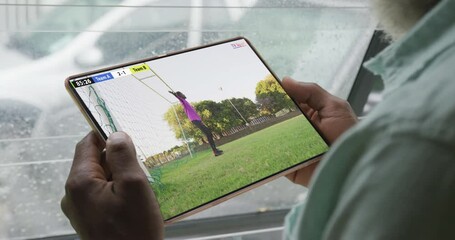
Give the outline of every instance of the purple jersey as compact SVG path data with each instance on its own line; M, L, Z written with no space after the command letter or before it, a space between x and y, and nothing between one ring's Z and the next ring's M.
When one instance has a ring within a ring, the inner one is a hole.
M201 119L197 112L196 111L190 103L184 99L179 96L176 96L179 100L181 103L183 107L186 114L190 121L192 121L196 120L201 121Z

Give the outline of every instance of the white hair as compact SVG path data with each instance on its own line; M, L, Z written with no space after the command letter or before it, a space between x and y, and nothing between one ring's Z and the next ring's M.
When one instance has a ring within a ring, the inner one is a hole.
M435 5L440 1L438 0L370 0L373 12L376 16L381 26L388 36L389 40L395 41L400 38L405 34Z

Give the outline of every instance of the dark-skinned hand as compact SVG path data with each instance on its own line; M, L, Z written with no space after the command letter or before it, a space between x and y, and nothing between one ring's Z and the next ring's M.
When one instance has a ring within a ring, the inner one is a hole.
M144 173L138 164L135 148L130 137L122 132L113 133L105 143L92 132L77 144L73 164L65 188L65 195L61 202L62 209L81 239L123 239L148 240L163 239L163 222L156 199Z
M289 77L285 77L282 82L282 84L287 93L296 101L303 112L322 134L329 143L332 144L343 133L357 123L357 117L347 101L332 95L316 84L312 83L308 83L298 82ZM311 178L319 162L316 162L312 164L287 175L286 177L297 184L308 186Z

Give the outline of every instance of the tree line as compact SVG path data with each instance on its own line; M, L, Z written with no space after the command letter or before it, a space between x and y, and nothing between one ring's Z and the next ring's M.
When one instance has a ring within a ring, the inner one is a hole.
M272 75L267 75L264 79L258 82L255 89L256 98L254 103L251 99L245 98L233 98L227 99L217 102L209 100L205 100L191 103L199 114L202 120L212 131L215 138L223 138L232 129L237 127L246 125L245 119L248 122L266 116L273 116L284 109L294 111L295 105ZM189 144L191 149L198 145L207 142L203 133L192 124L187 117L181 104L177 103L169 108L164 115L165 121L169 124L177 139L184 140L184 133L186 138L193 139ZM145 164L149 169L189 154L186 144L181 146L176 146L166 151L150 156L146 159ZM240 116L238 112L243 116L244 120Z
M256 100L254 103L251 99L245 98L233 98L227 99L217 102L210 100L205 100L191 103L200 116L205 125L211 129L215 138L222 138L226 132L235 127L247 124L244 120L249 121L262 116L268 116L273 115L281 110L285 109L294 110L295 105L272 75L267 75L264 79L258 82L255 90ZM176 138L184 140L184 137L189 138L200 144L207 142L203 133L190 122L186 115L182 106L178 103L169 108L165 114L164 119L169 125L174 133Z

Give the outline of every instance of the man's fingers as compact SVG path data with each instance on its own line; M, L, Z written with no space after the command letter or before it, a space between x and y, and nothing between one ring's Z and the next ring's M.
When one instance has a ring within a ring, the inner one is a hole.
M117 132L110 135L106 143L106 162L111 172L113 181L121 183L122 182L126 184L131 183L135 183L144 181L144 179L146 183L146 179L145 175L140 167L138 162L134 145L130 137L126 133L122 132Z
M66 196L64 196L61 200L60 205L61 203L61 208L66 217L70 218L68 217L70 217L69 213L70 215L69 211L68 200Z
M304 112L302 113L306 113L304 114L309 117L313 114L315 110L307 105L307 104L302 103L300 104L299 105L300 109Z
M300 104L301 103L307 104L311 108L317 111L319 111L326 106L333 96L318 85L313 83L308 83L298 82L289 77L285 77L282 82L284 88L289 95Z
M289 180L297 184L304 185L302 186L308 187L312 176L319 163L318 161L313 163L303 168L291 173L285 176L289 179Z
M79 176L94 173L99 170L100 160L100 156L101 152L104 147L104 142L92 131L86 135L76 146L75 153L72 165L69 176L69 180L76 176Z
M106 178L107 181L112 181L112 175L108 165L106 161L106 151L103 151L101 154L101 159L100 164L102 167L104 171Z

